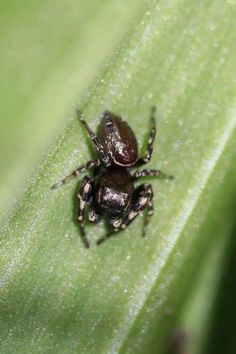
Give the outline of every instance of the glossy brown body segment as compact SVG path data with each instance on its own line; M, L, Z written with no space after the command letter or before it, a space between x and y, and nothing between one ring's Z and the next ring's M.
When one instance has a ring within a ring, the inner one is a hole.
M136 138L132 130L125 121L124 121L118 116L108 111L105 111L103 117L100 132L100 139L102 144L105 148L106 153L109 155L112 164L129 167L136 163L138 156L138 147Z
M97 204L105 211L109 212L109 214L114 214L121 213L125 212L129 205L134 191L134 185L130 173L122 168L118 168L115 166L107 169L103 169L95 178L95 199Z

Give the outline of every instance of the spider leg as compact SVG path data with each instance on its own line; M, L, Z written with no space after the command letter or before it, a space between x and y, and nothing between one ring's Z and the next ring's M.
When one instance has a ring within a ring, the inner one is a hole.
M151 218L152 217L154 208L153 207L153 191L151 185L149 185L150 187L150 193L147 200L147 213L145 218L144 221L142 235L144 238L146 235L146 230Z
M146 233L146 228L148 224L153 213L153 192L151 184L143 184L136 188L133 196L130 207L124 217L120 217L114 220L112 224L113 228L113 232L110 233L99 239L97 242L98 245L102 243L109 238L113 236L118 232L125 229L134 219L138 216L139 212L147 208L147 214L144 220L143 231L143 237Z
M99 154L101 159L105 166L109 166L110 164L108 155L106 153L102 144L97 136L92 130L84 119L81 112L78 109L77 111L77 116L85 128L89 135L95 147Z
M150 130L148 143L145 156L141 158L140 157L135 165L138 166L145 164L147 164L151 159L152 154L153 150L153 146L156 134L156 107L152 107L151 112L151 130Z
M102 217L102 212L96 208L96 206L92 203L90 211L89 210L88 218L90 222L96 223L100 222L100 221Z
M85 209L88 204L90 204L92 198L92 194L94 185L94 181L92 177L85 176L82 181L79 191L78 196L78 203L79 201L77 220L80 226L82 240L86 248L89 248L89 242L86 235L84 228L84 223Z
M110 219L109 225L111 228L111 230L97 241L97 245L99 245L105 241L109 238L117 234L116 231L116 225L120 224L122 222L123 218L120 218L120 215L113 215L112 219Z
M149 184L143 184L136 188L135 192L134 193L129 211L121 222L120 219L115 226L115 232L122 230L123 230L138 216L139 212L147 208L147 214L144 220L143 232L143 236L145 236L147 226L153 213L153 193L152 186Z
M144 177L148 176L155 177L160 177L158 178L170 180L174 179L174 176L172 175L167 175L161 171L156 169L155 170L145 169L143 170L139 170L135 171L132 177L135 180Z
M80 175L86 171L86 170L91 168L100 166L101 164L101 162L98 158L97 160L93 160L89 161L85 164L81 166L80 166L75 170L65 177L60 181L56 183L51 186L51 189L56 189L59 187L60 187L68 182L75 177Z

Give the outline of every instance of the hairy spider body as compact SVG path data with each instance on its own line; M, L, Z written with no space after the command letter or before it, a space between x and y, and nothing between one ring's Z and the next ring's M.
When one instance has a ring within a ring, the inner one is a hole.
M125 212L129 206L134 189L132 178L128 170L123 169L112 166L106 169L102 169L99 175L95 177L95 184L94 193L95 201L98 207L105 211L109 214L119 214Z
M144 221L143 236L145 236L146 227L153 212L153 192L151 184L142 184L135 188L134 182L140 178L148 176L154 176L171 180L174 176L167 176L159 170L137 170L132 174L129 168L143 165L149 162L151 158L156 131L155 120L155 108L152 108L151 117L152 126L150 131L146 154L143 158L138 158L138 146L136 138L132 130L127 123L118 116L108 111L104 112L98 136L94 133L79 113L80 120L87 131L99 155L98 159L90 161L79 167L74 171L52 187L54 189L64 184L72 178L79 175L89 168L94 168L93 177L85 176L82 180L78 195L78 212L77 219L80 226L82 239L86 247L89 248L89 242L86 235L84 227L85 210L88 205L90 208L88 216L90 222L99 222L104 214L106 215L111 231L97 242L98 245L119 231L125 229L136 217L141 210L147 209L147 214Z

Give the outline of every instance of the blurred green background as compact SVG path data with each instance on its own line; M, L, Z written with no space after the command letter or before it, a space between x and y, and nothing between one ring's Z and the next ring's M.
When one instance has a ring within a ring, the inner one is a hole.
M58 128L72 116L80 98L85 95L89 86L95 82L99 74L122 41L122 39L132 26L133 22L142 11L145 2L140 0L123 3L119 1L70 1L66 3L62 1L24 1L1 1L0 8L0 65L1 69L0 90L1 109L0 122L0 164L1 168L0 201L1 213L12 202L21 191L29 174L37 163L38 158L53 139Z

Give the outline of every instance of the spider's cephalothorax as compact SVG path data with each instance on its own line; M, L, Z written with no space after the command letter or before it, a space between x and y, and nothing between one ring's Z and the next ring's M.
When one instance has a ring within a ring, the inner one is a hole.
M147 214L144 223L143 236L145 236L146 227L153 212L153 193L151 184L142 184L135 189L134 182L142 177L149 176L154 176L171 180L174 176L167 176L159 170L148 170L150 169L137 170L132 174L130 171L130 167L140 166L149 162L151 158L156 131L155 120L155 108L152 108L151 121L152 126L150 131L146 154L144 157L138 158L138 148L136 138L132 130L127 123L113 113L106 111L103 116L98 136L92 131L80 113L78 113L81 122L87 131L98 153L98 159L90 161L78 168L58 183L52 186L53 189L64 184L72 178L79 175L89 168L94 168L93 177L85 176L82 180L78 195L78 212L77 219L80 226L82 239L86 247L89 248L89 242L86 235L84 227L84 219L86 206L90 206L88 217L90 222L98 222L104 214L107 215L110 228L110 232L104 237L97 241L97 245L103 242L103 241L117 232L126 228L143 209L147 208Z

